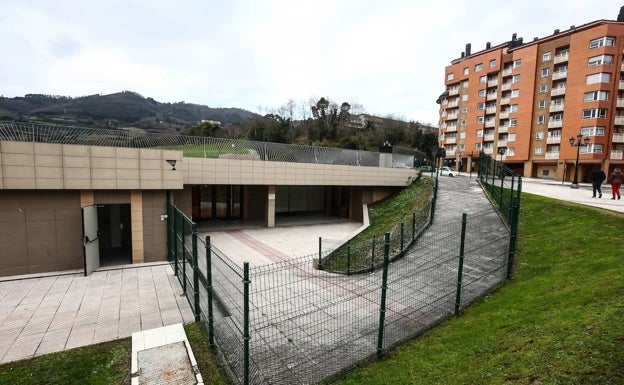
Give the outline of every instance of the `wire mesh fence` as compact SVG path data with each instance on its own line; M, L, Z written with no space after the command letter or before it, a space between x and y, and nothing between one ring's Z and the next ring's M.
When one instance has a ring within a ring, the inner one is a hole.
M371 357L380 355L397 344L421 333L450 315L456 314L505 278L510 238L497 213L489 210L445 221L424 229L417 242L405 251L404 256L391 264L383 263L383 268L366 274L353 275L335 274L314 268L315 255L250 268L247 263L240 267L211 244L209 237L203 240L193 237L193 224L179 225L178 221L191 222L170 205L170 234L176 241L169 251L181 254L184 261L193 261L195 266L185 266L175 254L170 256L178 274L186 277L185 271L193 271L197 278L185 278L187 298L207 326L211 342L223 358L234 382L242 384L311 384L346 370ZM380 242L384 262L390 259L392 236L388 231ZM195 240L197 247L187 246L186 239ZM482 223L502 225L497 227L483 227ZM199 295L192 294L197 286ZM466 227L472 220L476 225Z
M479 179L483 187L490 195L493 201L498 207L499 212L506 218L508 224L511 224L514 204L520 206L520 199L522 187L522 178L512 170L504 166L503 163L481 152L479 159Z
M46 125L18 122L0 122L0 141L13 141L81 145L176 150L182 151L185 157L228 158L251 160L359 166L379 167L379 152L322 147L251 141L245 140L172 135L149 133L139 130L120 130ZM393 167L412 167L414 157L409 155L393 154Z

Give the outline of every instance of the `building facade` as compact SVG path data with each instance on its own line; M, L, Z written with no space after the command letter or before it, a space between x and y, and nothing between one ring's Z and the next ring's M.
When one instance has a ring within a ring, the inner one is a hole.
M464 171L475 168L480 150L492 156L523 176L571 181L576 171L580 182L589 182L589 170L599 165L606 173L624 165L623 155L624 145L624 19L617 21L598 20L578 27L572 26L565 31L555 30L552 35L526 42L514 34L510 41L494 46L487 42L484 50L472 53L469 43L459 59L455 59L445 69L445 91L437 101L440 105L440 120L439 143L446 151L446 163ZM574 170L578 154L578 171Z

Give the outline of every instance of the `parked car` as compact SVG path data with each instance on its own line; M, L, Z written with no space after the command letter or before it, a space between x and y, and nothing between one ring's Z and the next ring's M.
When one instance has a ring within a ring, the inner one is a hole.
M459 175L459 172L454 170L449 167L445 166L444 166L439 169L439 175L444 176L446 176L455 177Z

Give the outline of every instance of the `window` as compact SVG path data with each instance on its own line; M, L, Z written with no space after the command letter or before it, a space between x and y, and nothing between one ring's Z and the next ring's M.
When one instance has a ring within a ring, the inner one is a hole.
M462 101L464 101L464 102L468 100L468 94L463 94L462 97Z
M521 59L518 59L513 61L513 65L512 68L519 68L521 65Z
M537 120L537 124L545 124L545 117L544 115L540 115Z
M605 131L605 127L603 126L589 126L587 127L582 127L581 130L581 134L584 136L604 136Z
M512 148L508 147L507 150L506 155L509 156L514 156L515 154L515 148Z
M489 64L490 68L496 67L496 61L497 60L493 59L491 60L490 60Z
M483 97L487 96L486 95L486 90L484 89L482 89L478 91L478 96Z
M464 131L462 132L460 132L459 137L461 139L465 139L466 137L466 132Z
M480 76L479 81L481 83L487 83L487 75L482 75L484 76Z
M483 68L483 67L482 63L478 63L480 64L476 64L475 67L475 72L480 72Z
M611 81L611 74L609 73L597 73L595 74L587 75L586 78L586 84L604 83L607 83Z
M614 46L615 44L615 37L605 36L607 37L603 37L591 40L589 44L589 48L592 49L604 46Z
M466 120L464 119L463 118L460 122L461 126L464 126L465 128L466 124Z
M543 149L543 147L542 146L538 146L536 147L535 148L535 155L542 155Z
M477 123L479 124L483 124L484 122L484 118L483 116L479 116L478 118L477 116Z
M596 108L594 109L587 109L583 110L583 119L600 118L604 118L606 117L607 109L603 108Z
M538 104L538 108L541 109L547 108L546 107L546 100L539 100Z
M517 119L513 118L515 119L510 119L510 127L516 127L517 125Z
M477 109L480 110L484 110L485 108L485 103L483 102L481 102L477 104Z
M550 118L551 121L562 121L563 117L563 114L559 113L557 114L553 114Z
M544 133L543 131L539 131L537 132L536 133L536 140L543 140L544 138Z
M509 111L512 112L517 112L518 110L518 104L512 104Z
M467 107L465 106L464 105L461 109L461 113L465 114L466 112L467 114Z
M465 149L465 144L459 144L458 149L460 151L464 151Z
M479 138L483 137L483 131L482 129L478 129L476 132L476 136Z
M470 81L466 80L462 82L462 86L465 90L466 89L469 87L469 82Z
M453 73L449 73L448 75L447 73L447 80L452 80L454 79L454 75Z
M482 148L482 143L476 143L475 146L476 150L481 150Z
M592 153L601 154L603 151L603 144L591 143L587 145L582 145L579 150L580 153Z
M507 141L510 142L516 141L516 134L514 133L509 133L507 137Z
M520 80L520 74L517 74L512 76L512 83L518 83Z
M468 75L469 73L469 67L465 67L463 71L464 76L465 75Z
M598 56L590 57L588 60L588 66L591 67L601 65L612 65L613 63L613 55L600 55Z
M543 68L541 71L541 77L545 77L549 76L550 70L549 68Z
M514 98L519 96L519 89L513 89L512 91L511 89L510 97Z
M542 61L545 62L550 61L551 59L551 52L547 52L543 54L543 57Z
M608 100L609 91L592 91L590 92L586 92L584 95L584 100L585 102L601 100L604 101Z
M548 85L546 84L542 84L541 86L540 84L539 92L542 93L546 93L548 90Z

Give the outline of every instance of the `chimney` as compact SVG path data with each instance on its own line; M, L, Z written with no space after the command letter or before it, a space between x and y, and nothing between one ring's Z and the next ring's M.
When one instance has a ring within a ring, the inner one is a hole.
M617 18L617 22L624 22L624 6L620 8L620 10L619 14Z
M464 58L465 56L465 52L461 52L461 58Z
M556 34L554 35L559 34L560 30L559 29L555 29L553 34Z
M486 49L490 49L491 47L491 42L486 42Z
M471 44L469 43L467 43L465 47L466 58L467 57L471 55Z
M539 37L534 37L533 41L535 41L539 40Z
M512 41L515 41L517 39L517 35L518 34L514 33L512 35Z

